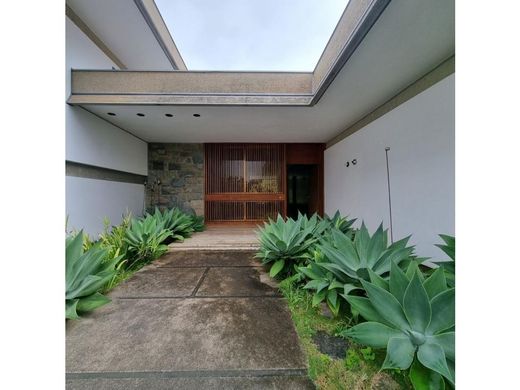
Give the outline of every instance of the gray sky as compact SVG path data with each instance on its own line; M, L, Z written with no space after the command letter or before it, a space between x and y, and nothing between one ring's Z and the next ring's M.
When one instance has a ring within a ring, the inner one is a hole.
M312 71L349 0L156 0L156 3L189 70L268 70L291 71Z

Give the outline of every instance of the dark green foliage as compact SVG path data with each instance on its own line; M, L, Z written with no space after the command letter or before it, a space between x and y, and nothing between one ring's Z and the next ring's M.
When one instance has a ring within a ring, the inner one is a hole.
M204 217L202 216L198 216L194 214L192 214L191 216L190 214L191 224L191 225L194 231L197 232L201 232L205 230L204 219Z
M361 348L360 351L365 361L371 361L375 360L375 354L371 347L364 347L366 348Z

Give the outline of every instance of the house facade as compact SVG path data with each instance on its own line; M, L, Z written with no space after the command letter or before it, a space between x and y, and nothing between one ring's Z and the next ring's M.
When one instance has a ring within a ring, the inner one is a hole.
M66 210L70 226L96 236L102 229L105 216L115 225L127 211L137 216L154 207L175 207L204 216L207 224L254 225L278 214L291 217L301 213L333 214L336 210L364 221L372 231L382 222L395 240L411 234L420 256L437 256L438 233L454 234L455 108L454 6L452 1L350 0L313 72L243 72L189 71L153 0L124 1L68 0L66 16Z

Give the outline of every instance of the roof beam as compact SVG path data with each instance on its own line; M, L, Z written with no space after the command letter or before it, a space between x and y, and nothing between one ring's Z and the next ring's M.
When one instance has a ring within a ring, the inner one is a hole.
M74 104L175 104L184 105L188 104L217 105L223 104L238 105L307 105L312 98L312 73L258 72L219 72L117 71L93 71L72 69L72 94L67 103Z

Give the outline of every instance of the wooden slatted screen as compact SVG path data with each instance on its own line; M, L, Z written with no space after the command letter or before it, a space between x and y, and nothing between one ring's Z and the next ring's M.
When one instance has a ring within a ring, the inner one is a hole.
M275 218L278 213L285 215L286 211L286 185L285 148L284 144L227 144L205 144L205 218L207 222L243 222L263 221L270 217Z

